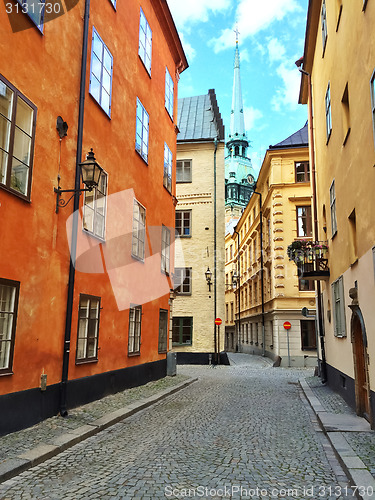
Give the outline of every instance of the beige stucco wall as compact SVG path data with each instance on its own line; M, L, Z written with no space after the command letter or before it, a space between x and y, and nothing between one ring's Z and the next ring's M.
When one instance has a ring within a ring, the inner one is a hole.
M375 243L375 198L373 193L375 182L375 155L370 83L375 67L375 35L374 31L375 11L374 2L368 2L364 11L362 1L343 2L339 24L336 2L326 2L328 35L324 52L322 42L320 13L321 1L315 3L311 16L312 29L308 41L310 48L303 67L312 74L312 82L314 117L314 140L317 175L317 188L319 231L321 237L326 234L329 241L329 257L330 279L323 287L326 353L328 364L354 378L353 356L350 335L350 322L352 313L348 306L351 302L348 293L357 281L359 304L366 324L368 344L370 388L375 390L375 372L373 359L375 355L374 304L374 265L371 251ZM332 283L343 274L347 338L334 338ZM337 235L332 235L329 191L333 180L335 180L337 225ZM328 84L330 84L331 100L332 131L328 141L326 131L325 97ZM347 84L349 99L349 123L342 99ZM349 216L354 209L356 218L356 235L352 237ZM306 81L303 100L307 100ZM330 322L328 319L328 310L333 314Z
M192 159L192 183L180 183L176 184L178 203L175 210L192 210L192 226L191 237L180 239L182 252L176 252L175 267L192 267L192 296L178 295L174 301L173 310L173 316L193 316L192 346L173 346L172 350L188 352L214 352L214 288L212 284L210 293L204 276L208 266L212 272L212 281L214 279L214 142L204 143L193 143L178 144L177 159ZM224 334L225 316L224 293L224 182L224 144L219 142L216 156L217 182L216 220L217 230L217 314L223 322L220 328L220 350L224 350Z

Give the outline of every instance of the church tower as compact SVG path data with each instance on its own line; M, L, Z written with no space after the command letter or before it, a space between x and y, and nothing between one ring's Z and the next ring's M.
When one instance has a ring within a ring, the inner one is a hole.
M226 144L227 150L227 155L225 159L225 203L226 221L240 217L250 198L255 184L254 171L248 154L249 142L246 135L244 120L244 116L240 75L240 57L238 43L238 30L236 30L236 42L234 66L234 73L232 103L230 129L229 139Z

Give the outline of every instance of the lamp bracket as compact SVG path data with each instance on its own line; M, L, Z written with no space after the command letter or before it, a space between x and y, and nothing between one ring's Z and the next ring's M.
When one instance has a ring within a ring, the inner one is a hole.
M68 205L69 203L74 197L77 192L80 196L82 192L88 191L92 191L92 188L87 188L75 190L75 189L62 190L59 186L58 188L54 188L54 192L56 193L56 206L55 213L59 213L59 207L64 207ZM69 198L68 200L65 200L60 196L64 193L73 193Z

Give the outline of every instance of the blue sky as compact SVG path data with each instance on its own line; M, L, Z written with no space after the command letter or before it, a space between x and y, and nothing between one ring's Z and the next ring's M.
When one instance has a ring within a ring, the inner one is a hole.
M303 126L307 119L307 107L298 104L300 74L294 63L303 54L308 0L167 0L181 38L190 67L181 74L179 85L179 97L186 97L204 94L211 88L215 89L221 114L223 118L227 135L229 131L233 80L233 71L236 23L238 23L241 66L241 78L245 117L245 125L252 148L250 152L254 168L258 172L268 145L280 142Z

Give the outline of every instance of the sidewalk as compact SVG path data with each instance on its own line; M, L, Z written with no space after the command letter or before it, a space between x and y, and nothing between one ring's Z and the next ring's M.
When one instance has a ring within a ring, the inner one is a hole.
M358 487L357 493L365 500L375 498L375 432L371 430L370 425L364 418L358 417L341 397L327 386L323 385L318 377L308 377L299 381L304 393L315 413L319 422L335 451L341 464L351 480L354 487Z
M68 417L55 416L39 423L29 428L0 437L0 483L5 481L24 471L54 456L72 446L145 408L186 387L197 380L183 375L178 375L174 377L169 377L111 395L83 406L70 410Z

